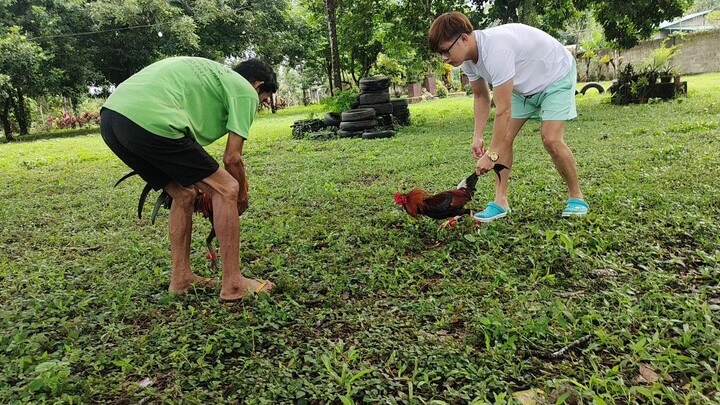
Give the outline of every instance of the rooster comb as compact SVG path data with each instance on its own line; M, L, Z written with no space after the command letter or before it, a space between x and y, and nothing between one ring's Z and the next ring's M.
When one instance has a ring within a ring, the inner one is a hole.
M396 192L394 195L394 199L396 204L399 205L405 205L407 201L407 199L406 195L399 193L401 192Z

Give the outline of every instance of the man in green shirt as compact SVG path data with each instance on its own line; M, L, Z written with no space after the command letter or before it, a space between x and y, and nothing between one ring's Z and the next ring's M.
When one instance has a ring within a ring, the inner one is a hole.
M156 190L162 189L174 199L170 211L169 225L172 261L172 272L169 290L176 293L186 292L195 283L214 285L215 281L199 277L192 272L189 258L193 208L196 196L201 191L212 198L213 220L220 247L223 267L220 299L227 302L239 299L249 291L270 291L275 285L269 281L246 278L241 274L239 266L239 217L248 207L248 187L242 155L242 149L260 102L268 99L277 89L276 76L271 67L255 58L243 62L233 69L211 60L192 57L171 57L150 65L121 83L107 100L101 112L101 135L113 152ZM202 147L221 139L226 133L228 137L221 167Z

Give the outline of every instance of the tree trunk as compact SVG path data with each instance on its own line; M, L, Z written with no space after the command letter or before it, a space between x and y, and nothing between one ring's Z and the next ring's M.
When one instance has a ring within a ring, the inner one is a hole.
M12 135L12 130L9 119L9 114L10 104L9 100L4 103L4 107L2 108L2 112L0 115L0 119L2 122L3 128L7 142L14 141L14 137Z
M332 73L331 80L331 95L334 95L334 89L342 90L340 60L337 39L336 14L336 10L337 0L325 0L328 17L328 36L331 54L331 69Z
M331 91L331 95L333 95L332 89L334 88L333 84L333 80L332 63L329 59L325 65L325 69L327 74L329 87Z
M27 110L25 104L25 99L22 91L18 87L17 91L17 95L18 99L14 109L16 119L18 123L19 129L19 134L24 135L28 134L29 122L29 118Z

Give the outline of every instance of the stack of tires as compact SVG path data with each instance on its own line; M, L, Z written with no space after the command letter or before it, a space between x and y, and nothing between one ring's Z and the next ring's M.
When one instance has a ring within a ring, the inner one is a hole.
M364 132L372 130L377 124L376 113L374 109L370 108L359 108L346 111L341 113L341 120L339 127L338 136L342 138L355 137L361 137Z
M357 108L372 108L376 113L376 117L378 124L386 129L392 129L393 121L392 123L393 106L390 102L389 88L390 84L390 80L387 76L363 77L359 82L360 92L357 99Z
M398 125L405 126L410 125L410 115L408 107L408 99L395 99L390 101L393 109L392 115L394 123Z

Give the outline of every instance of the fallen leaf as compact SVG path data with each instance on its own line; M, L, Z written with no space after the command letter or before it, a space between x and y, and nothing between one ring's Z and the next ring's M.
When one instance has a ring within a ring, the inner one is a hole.
M522 391L514 392L512 395L514 399L522 405L536 405L542 403L544 396L544 392L539 389L532 388L532 389Z
M141 388L145 388L147 387L153 383L153 381L151 378L147 377L138 383Z
M350 297L350 293L346 291L342 293L342 299L344 300L348 300Z
M640 374L637 380L641 383L647 383L651 384L657 382L659 378L658 374L654 372L650 366L641 363L639 366L639 370Z
M583 290L578 290L580 291L562 292L558 292L557 295L563 298L568 298L576 296L580 296L585 295L585 291Z
M615 270L609 269L595 269L590 271L591 274L596 277L603 278L614 278L617 276L617 272Z

